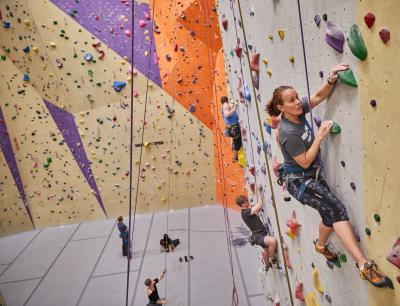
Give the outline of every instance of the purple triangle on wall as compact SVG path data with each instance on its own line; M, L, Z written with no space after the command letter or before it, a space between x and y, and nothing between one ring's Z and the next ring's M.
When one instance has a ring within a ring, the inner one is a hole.
M67 112L48 101L44 100L45 103L51 115L59 130L67 144L74 158L86 179L91 189L95 192L95 196L97 199L102 209L106 216L107 216L97 185L92 173L89 160L88 159L79 134L78 129L75 122L74 116L68 112Z
M14 154L4 118L1 107L0 108L0 148L4 155L9 168L14 180L16 186L18 190L33 227L35 227L29 206L27 201L22 182L17 165Z

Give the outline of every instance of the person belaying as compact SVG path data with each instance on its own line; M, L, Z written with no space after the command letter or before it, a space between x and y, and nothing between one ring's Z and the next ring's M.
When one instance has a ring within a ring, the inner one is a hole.
M172 240L168 235L169 234L164 234L162 239L160 241L160 252L162 252L162 251L174 253L174 250L177 245L179 245L180 241L181 240L177 239Z
M321 103L331 94L338 79L338 72L347 70L349 65L342 63L333 68L327 80L310 98L299 99L297 91L292 86L281 86L275 89L271 100L266 107L270 116L281 116L279 127L279 143L284 159L284 179L290 194L300 202L317 210L323 220L319 225L319 234L318 239L314 241L316 252L323 255L329 261L337 261L337 255L329 246L328 239L333 230L356 262L361 277L366 279L377 287L384 287L387 279L372 260L368 261L361 249L353 231L345 206L331 191L321 173L321 161L319 157L320 146L332 127L332 121L323 121L315 136L312 129L305 116L310 110Z
M264 249L262 253L263 258L266 272L272 267L279 268L279 264L276 256L277 244L277 240L273 237L268 235L264 226L264 225L259 216L259 213L263 207L264 201L262 189L262 186L260 185L257 190L258 198L258 202L253 206L252 206L245 195L239 195L235 201L237 205L241 207L241 216L243 220L252 232L251 240L256 244L260 246Z
M146 282L144 282L147 287L147 295L149 299L149 304L148 302L147 306L153 306L166 304L168 302L164 299L159 298L158 290L156 285L165 275L167 270L163 270L158 278L152 279L149 278L144 281Z
M238 157L239 151L242 146L241 129L240 131L239 119L236 110L236 106L229 100L227 96L221 96L222 110L222 115L225 125L225 130L224 135L232 138L232 148L234 155L234 161L238 161Z
M120 238L122 239L122 255L124 256L128 256L130 260L132 256L130 250L131 246L129 246L129 235L128 228L124 223L123 226L121 228Z
M124 225L125 226L126 226L123 222L123 217L121 216L120 215L117 219L117 223L118 221L117 226L120 233L124 232L123 231L122 229Z

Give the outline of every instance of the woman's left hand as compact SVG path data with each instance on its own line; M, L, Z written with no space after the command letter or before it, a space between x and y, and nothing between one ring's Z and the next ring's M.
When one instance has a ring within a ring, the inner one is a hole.
M340 71L344 71L349 69L349 65L346 63L341 63L332 68L329 78L332 83L336 82L338 77L338 72Z

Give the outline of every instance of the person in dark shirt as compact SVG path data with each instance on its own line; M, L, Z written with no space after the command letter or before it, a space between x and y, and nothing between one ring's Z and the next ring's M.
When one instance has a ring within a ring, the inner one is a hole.
M278 261L276 257L277 240L273 237L268 235L263 224L258 215L260 211L263 207L263 197L262 186L260 185L257 191L258 197L258 201L256 205L252 206L250 204L247 197L243 195L238 196L236 199L236 204L241 207L241 215L243 220L252 232L252 239L257 245L261 246L264 250L262 253L266 272L272 265L277 268L279 268Z
M168 235L169 234L164 234L163 239L160 240L160 252L162 252L162 251L174 253L174 250L176 246L181 242L179 241L181 240L177 239L172 240Z
M128 229L126 225L123 225L121 228L120 238L122 239L122 252L123 256L128 256L129 253L129 260L132 256L131 255L129 243L129 234Z
M125 226L126 226L123 222L123 217L121 216L120 215L117 219L118 223L117 224L118 229L120 232L121 234L122 232L122 227Z
M156 285L165 275L167 270L163 270L165 271L162 271L159 277L154 279L147 278L145 281L145 285L147 286L147 294L149 299L149 303L146 305L149 306L162 305L167 303L168 302L164 299L159 298L158 290Z

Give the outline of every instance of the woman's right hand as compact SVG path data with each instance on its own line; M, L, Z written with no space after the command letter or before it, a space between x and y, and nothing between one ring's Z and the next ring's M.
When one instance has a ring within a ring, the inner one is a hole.
M319 128L317 133L317 137L321 140L322 140L326 137L327 133L328 135L333 124L333 121L331 120L327 120L322 122L320 127Z

